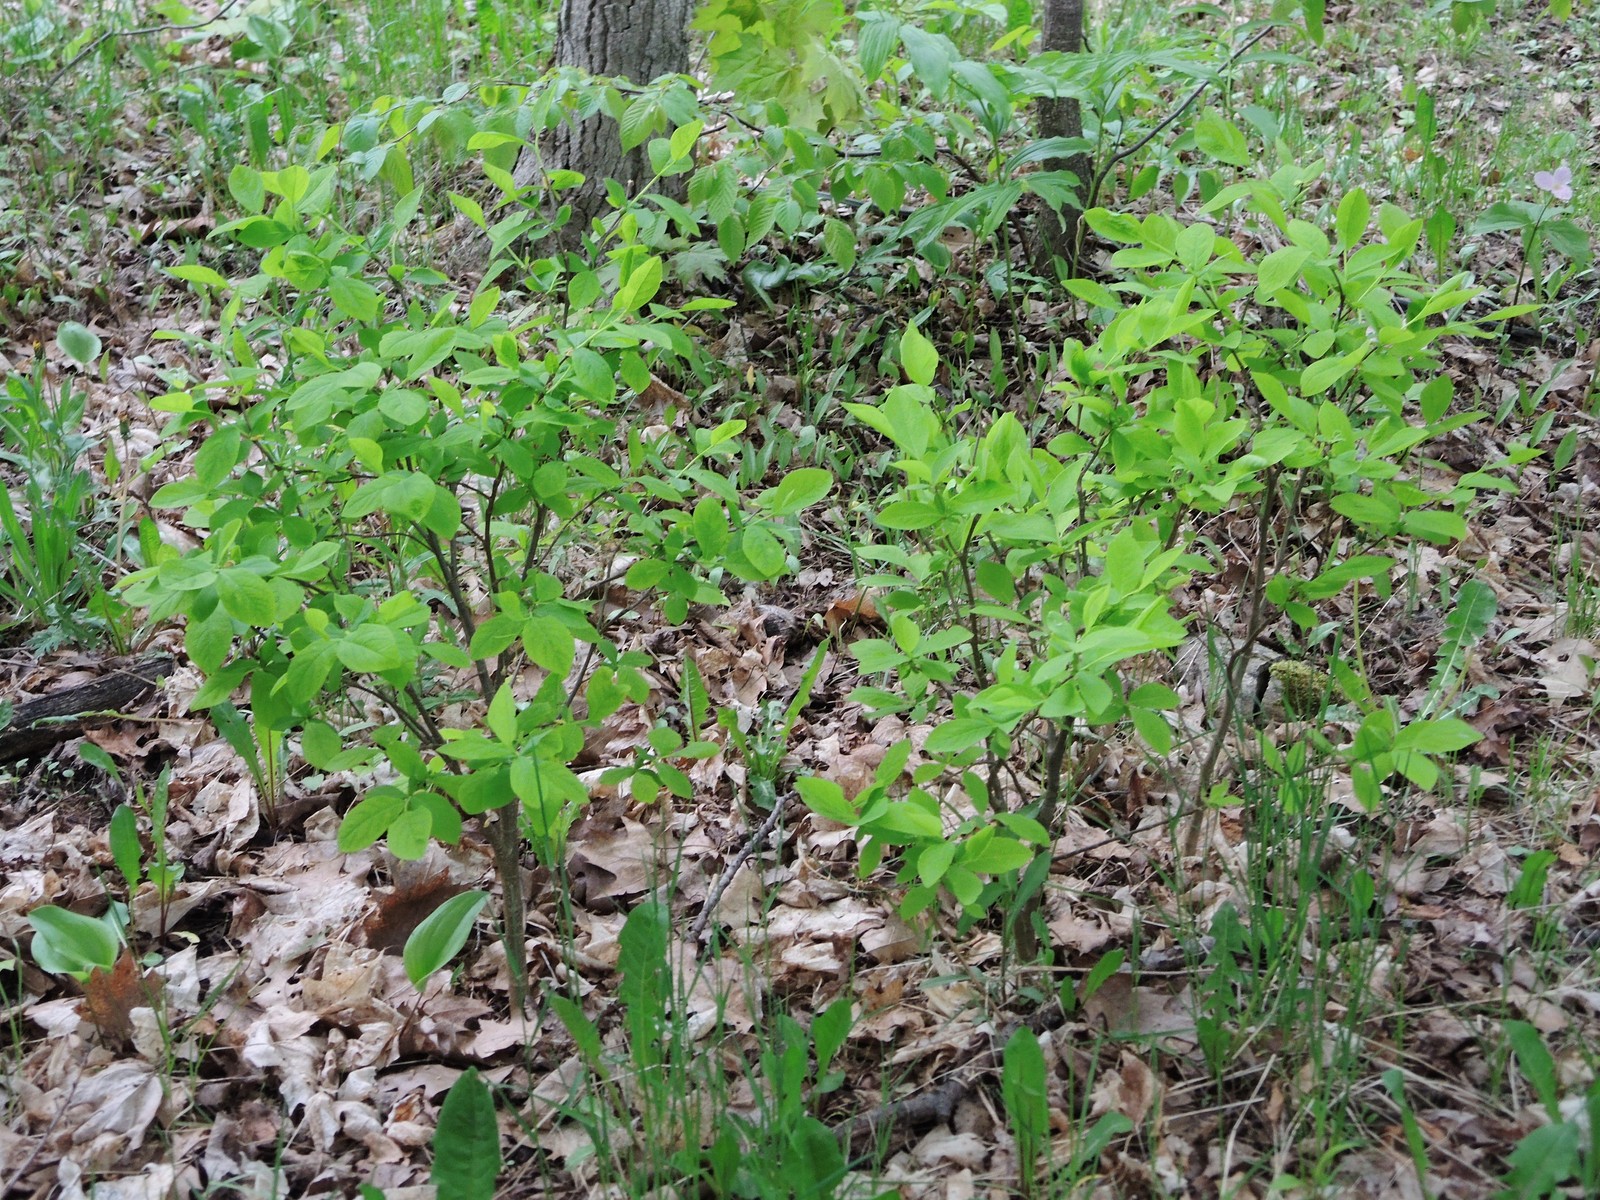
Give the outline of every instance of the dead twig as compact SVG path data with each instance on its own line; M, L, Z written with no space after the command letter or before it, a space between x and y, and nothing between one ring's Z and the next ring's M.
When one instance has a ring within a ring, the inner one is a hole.
M903 1127L915 1129L950 1122L958 1103L977 1087L981 1079L1001 1064L1005 1045L1016 1031L1027 1026L1037 1035L1058 1028L1066 1022L1067 1015L1057 1002L1051 1002L1028 1017L1011 1022L1001 1034L993 1037L987 1049L970 1060L966 1067L932 1090L882 1105L834 1126L835 1135L848 1151L860 1137L874 1137L885 1131Z
M708 894L705 902L690 932L689 939L691 943L700 943L714 910L738 871L757 850L761 848L776 828L787 798L776 798L773 806L763 823L746 843L738 855L728 863ZM700 946L697 954L703 961L709 947L708 943Z

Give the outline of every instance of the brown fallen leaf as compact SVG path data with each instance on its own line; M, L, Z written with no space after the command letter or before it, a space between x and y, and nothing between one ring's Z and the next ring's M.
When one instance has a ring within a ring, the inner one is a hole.
M117 1046L125 1045L133 1035L132 1010L141 1007L156 1007L164 981L153 972L141 972L131 951L125 949L110 971L96 968L83 983L84 996L79 1005L79 1013L95 1026L108 1042Z
M377 906L361 925L360 944L386 952L400 952L411 934L421 922L447 900L467 889L464 885L453 882L447 870L408 885L398 885L377 897Z
M868 591L863 590L852 597L836 600L824 611L822 619L831 637L838 637L842 631L860 626L882 627L883 621Z

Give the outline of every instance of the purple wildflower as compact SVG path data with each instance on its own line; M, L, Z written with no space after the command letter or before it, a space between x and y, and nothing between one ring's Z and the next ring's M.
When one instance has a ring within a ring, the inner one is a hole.
M1546 192L1556 200L1564 202L1572 198L1572 171L1568 165L1563 164L1552 172L1537 172L1534 176L1534 183L1541 190Z

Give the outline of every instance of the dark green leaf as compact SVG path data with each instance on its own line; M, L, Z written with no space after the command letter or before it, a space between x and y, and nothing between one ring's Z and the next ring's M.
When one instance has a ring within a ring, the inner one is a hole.
M502 1160L493 1098L474 1070L469 1069L452 1086L441 1107L434 1139L434 1160L430 1178L441 1198L448 1197L452 1200L494 1200L498 1175Z
M133 810L125 804L119 804L113 814L109 826L109 841L113 859L128 885L130 895L139 885L142 851L137 829L137 821Z

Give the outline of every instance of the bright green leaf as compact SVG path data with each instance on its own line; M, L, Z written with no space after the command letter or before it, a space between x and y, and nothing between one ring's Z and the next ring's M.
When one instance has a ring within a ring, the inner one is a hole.
M477 917L489 899L488 892L472 890L457 895L445 901L419 923L407 939L403 951L403 963L408 978L419 991L427 979L450 962L465 944Z

